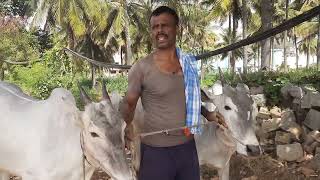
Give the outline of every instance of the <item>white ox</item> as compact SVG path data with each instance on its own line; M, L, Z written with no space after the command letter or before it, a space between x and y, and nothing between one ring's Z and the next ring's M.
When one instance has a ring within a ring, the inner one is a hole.
M100 167L106 172L115 180L129 180L134 179L125 158L123 134L124 122L120 117L118 112L114 109L104 86L103 91L103 100L97 103L92 102L80 86L80 93L83 100L86 104L83 112L77 109L74 98L70 92L61 88L54 89L47 100L36 100L23 93L19 87L5 82L0 82L0 170L22 177L22 180L90 180L95 168ZM81 148L80 137L82 133L83 149ZM89 162L83 159L83 150ZM9 180L4 178L7 174L3 174L2 180Z
M255 151L259 151L258 146L259 144L254 131L254 120L256 116L257 109L255 104L251 97L247 93L245 88L240 85L235 89L229 86L222 87L220 83L216 83L213 88L206 92L202 91L202 100L209 110L213 110L212 106L216 106L217 110L222 113L225 118L230 131L224 130L223 132L214 122L207 122L207 120L203 119L203 123L207 124L203 127L203 131L201 135L196 135L195 138L200 164L207 164L218 168L219 178L221 180L229 180L229 163L231 156L236 150L242 154L247 155L249 150ZM133 137L137 137L141 133L145 133L139 131L141 126L139 125L143 116L143 108L139 99L136 110L132 129L130 129ZM131 147L133 149L132 156L133 166L137 173L139 169L140 163L140 142L139 138L134 138L134 142L132 142ZM121 98L120 96L116 97L118 95L112 94L111 99L117 99Z

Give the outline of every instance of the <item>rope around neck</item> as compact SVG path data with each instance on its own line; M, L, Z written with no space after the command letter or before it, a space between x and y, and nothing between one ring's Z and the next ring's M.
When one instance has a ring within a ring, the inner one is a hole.
M245 146L245 144L240 141L240 140L233 136L230 130L217 123L213 121L207 121L207 122L199 124L200 125L186 126L185 126L174 128L165 129L151 132L145 133L141 133L136 137L141 138L152 135L161 134L169 135L169 132L180 130L182 130L186 128L191 128L199 126L205 126L212 122L216 124L218 127L222 129L225 134L228 131L230 131L230 136L234 139L241 144Z

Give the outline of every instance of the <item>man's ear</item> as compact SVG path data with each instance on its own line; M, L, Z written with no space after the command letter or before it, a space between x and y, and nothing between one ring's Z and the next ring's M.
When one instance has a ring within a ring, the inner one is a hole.
M208 92L204 91L206 90L201 89L201 101L204 102L208 102L210 99L208 95Z

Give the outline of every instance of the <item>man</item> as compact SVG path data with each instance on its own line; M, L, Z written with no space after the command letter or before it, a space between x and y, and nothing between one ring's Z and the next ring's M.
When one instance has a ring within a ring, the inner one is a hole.
M131 69L129 73L128 84L128 89L122 111L125 121L129 125L133 118L136 105L140 97L144 111L143 127L141 127L143 132L152 132L161 130L188 126L188 129L171 131L165 134L156 134L145 137L141 139L141 160L138 180L200 180L199 164L193 134L200 132L202 130L195 125L199 124L200 113L210 121L215 121L226 126L223 118L219 113L209 112L201 106L199 81L197 71L194 69L190 60L195 61L194 57L185 55L176 48L176 36L178 31L179 19L175 11L169 7L161 6L153 11L149 20L151 28L151 34L154 47L154 51L150 54L136 63Z

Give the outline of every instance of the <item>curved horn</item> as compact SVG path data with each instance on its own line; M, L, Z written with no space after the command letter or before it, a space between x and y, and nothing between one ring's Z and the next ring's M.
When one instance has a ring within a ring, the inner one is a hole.
M225 85L225 79L222 71L220 67L218 67L219 72L220 76L221 84L223 88Z
M92 101L85 91L78 82L78 86L80 93L80 98L85 105L86 105L92 102Z
M103 100L106 100L111 101L110 98L110 97L106 89L106 85L104 84L106 84L104 80L102 82L102 94Z

